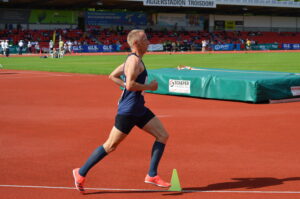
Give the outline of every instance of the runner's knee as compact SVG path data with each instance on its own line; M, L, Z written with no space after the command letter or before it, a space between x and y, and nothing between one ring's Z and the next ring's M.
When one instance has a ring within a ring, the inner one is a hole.
M169 137L169 134L166 132L163 133L158 135L156 138L157 141L162 143L166 143Z
M116 150L118 145L117 143L105 143L103 146L106 152L109 153L110 153Z

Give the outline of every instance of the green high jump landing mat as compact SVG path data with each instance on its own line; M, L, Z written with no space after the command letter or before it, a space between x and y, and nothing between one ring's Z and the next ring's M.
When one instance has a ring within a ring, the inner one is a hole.
M263 103L268 102L271 100L277 100L295 98L300 97L300 73L294 73L279 72L263 71L236 70L190 67L178 69L179 68L168 68L148 70L148 77L149 81L154 80L158 81L159 87L157 91L148 91L146 92L170 95L175 95L214 99L227 100L241 101L257 103Z

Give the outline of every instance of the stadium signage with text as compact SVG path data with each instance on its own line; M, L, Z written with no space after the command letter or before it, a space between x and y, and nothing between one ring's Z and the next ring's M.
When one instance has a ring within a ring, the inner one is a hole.
M120 51L120 45L116 45L115 44L111 45L89 45L73 46L72 48L73 52L78 53L86 53L107 52L116 52Z
M237 50L241 50L240 45L241 44L216 44L218 45L214 45L212 46L215 51L226 51Z
M282 49L287 50L299 50L300 48L300 44L282 44Z
M169 92L177 93L181 93L190 94L191 92L191 81L189 80L179 80L169 79Z
M179 7L204 7L215 8L216 6L216 4L214 0L144 0L143 3L146 6L162 6Z
M141 25L146 25L147 23L147 16L145 13L131 12L113 12L87 11L85 14L86 24L91 25L130 25L134 26Z
M299 96L300 94L300 86L293 86L295 87L291 87L291 91L293 96Z

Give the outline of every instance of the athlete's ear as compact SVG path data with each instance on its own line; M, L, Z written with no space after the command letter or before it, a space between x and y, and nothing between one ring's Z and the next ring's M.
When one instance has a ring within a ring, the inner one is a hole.
M134 40L133 42L133 46L139 45L138 44L138 40Z
M140 45L140 44L142 40L142 38L140 36L138 37L134 40L134 42L136 45Z

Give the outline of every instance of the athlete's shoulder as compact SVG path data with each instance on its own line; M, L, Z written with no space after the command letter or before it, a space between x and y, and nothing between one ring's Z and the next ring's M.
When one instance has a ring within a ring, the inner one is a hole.
M129 68L127 67L134 68L138 68L141 62L140 58L136 56L129 56L126 61L125 66L125 68Z
M141 60L139 56L138 56L134 53L130 54L129 54L127 58L128 61L132 61L139 62Z

